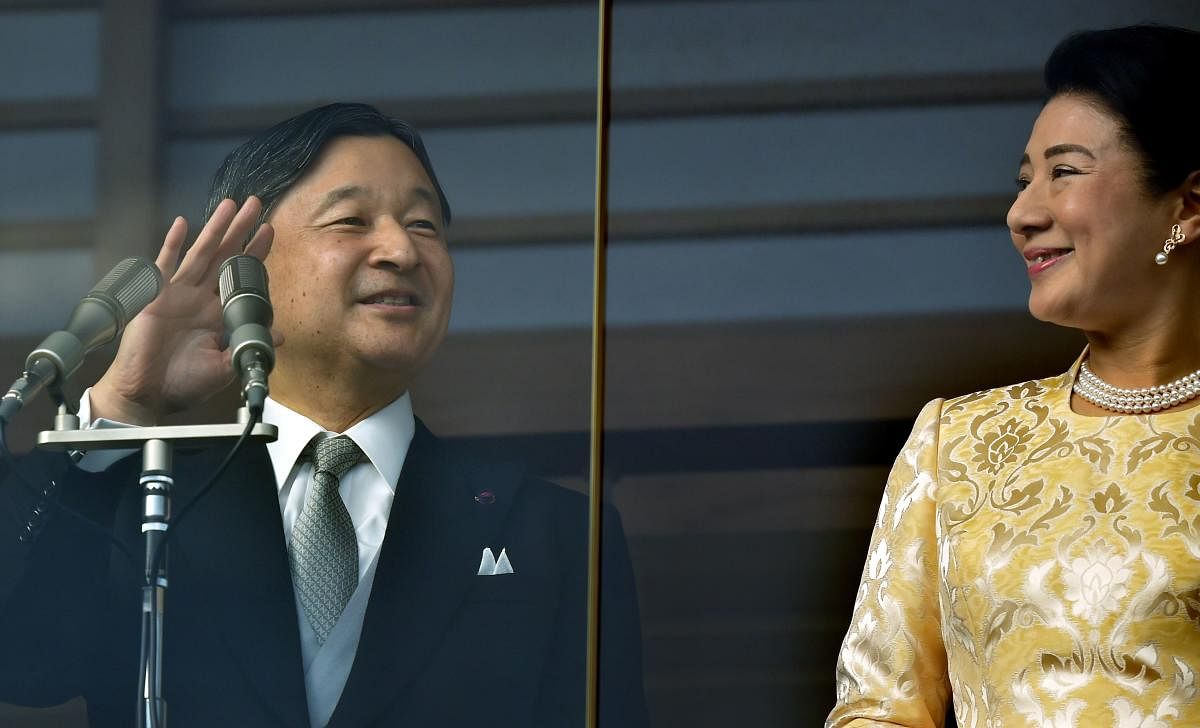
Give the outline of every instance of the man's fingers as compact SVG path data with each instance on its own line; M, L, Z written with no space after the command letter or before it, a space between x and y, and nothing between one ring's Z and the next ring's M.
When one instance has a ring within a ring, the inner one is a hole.
M248 240L263 206L256 196L249 196L238 211L223 237L221 245L222 256L218 256L223 259L241 252L243 244Z
M215 280L218 274L219 267L229 258L243 252L243 247L255 225L262 208L261 202L255 196L249 196L238 211L224 233L220 244L215 251L209 263L209 269L205 276L205 281Z
M273 227L268 223L263 223L255 232L252 238L245 248L244 253L257 258L264 261L270 251L273 240Z
M155 263L163 277L167 281L171 280L179 263L180 255L186 239L187 225L186 219L180 216L175 218L167 232L159 252L156 258Z
M201 284L208 274L214 255L237 212L237 206L232 200L224 199L217 207L202 229L195 242L183 257L175 276L174 280L192 285Z

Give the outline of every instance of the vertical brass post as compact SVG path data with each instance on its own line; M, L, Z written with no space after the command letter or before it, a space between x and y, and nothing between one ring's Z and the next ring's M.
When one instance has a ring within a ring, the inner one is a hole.
M607 274L609 130L611 118L611 36L612 0L599 0L599 24L596 126L592 343L588 545L588 567L585 720L585 728L598 728L600 601L602 513L604 492L603 463L605 384L606 299Z

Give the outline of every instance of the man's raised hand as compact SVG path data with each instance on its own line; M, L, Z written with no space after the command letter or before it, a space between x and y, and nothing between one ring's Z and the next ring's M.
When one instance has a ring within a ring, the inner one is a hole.
M137 425L155 425L164 415L198 405L229 384L234 377L228 352L222 349L223 328L221 304L217 290L217 276L222 261L241 252L263 259L270 249L273 232L269 224L260 225L243 252L242 243L247 239L263 207L256 197L249 197L241 207L227 198L218 205L190 249L183 253L188 223L181 217L174 219L155 262L163 276L164 284L159 296L128 324L113 363L91 391L92 416Z

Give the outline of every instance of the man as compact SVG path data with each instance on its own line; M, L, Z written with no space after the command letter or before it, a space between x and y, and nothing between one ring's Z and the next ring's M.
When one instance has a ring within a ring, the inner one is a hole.
M446 335L454 273L445 241L451 213L417 132L365 105L337 104L308 111L252 138L229 155L214 180L208 222L185 255L186 222L175 220L156 261L167 282L160 296L128 326L113 365L87 395L83 414L94 421L146 425L208 397L231 380L228 353L221 351L221 310L214 289L219 264L243 248L267 264L279 346L264 419L281 429L277 443L246 448L173 536L165 645L165 695L171 726L582 726L586 578L583 498L513 470L476 463L429 433L413 416L407 387ZM45 705L83 693L94 727L134 724L140 569L96 531L63 512L38 521L31 538L6 538L0 550L1 699ZM629 563L615 518L608 520L603 623L602 720L609 726L645 724L636 605ZM138 539L137 457L110 465L90 453L77 468L48 463L60 473L46 497L7 477L2 493L12 514L46 511L51 497L108 530L133 553ZM225 447L177 456L175 501L188 502L223 457Z

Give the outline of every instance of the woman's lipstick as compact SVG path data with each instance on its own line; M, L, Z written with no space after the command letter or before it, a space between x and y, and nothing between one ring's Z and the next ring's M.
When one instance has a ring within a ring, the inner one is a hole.
M1032 278L1054 265L1069 255L1073 253L1073 249L1036 248L1025 251L1023 255L1027 261L1027 274Z

